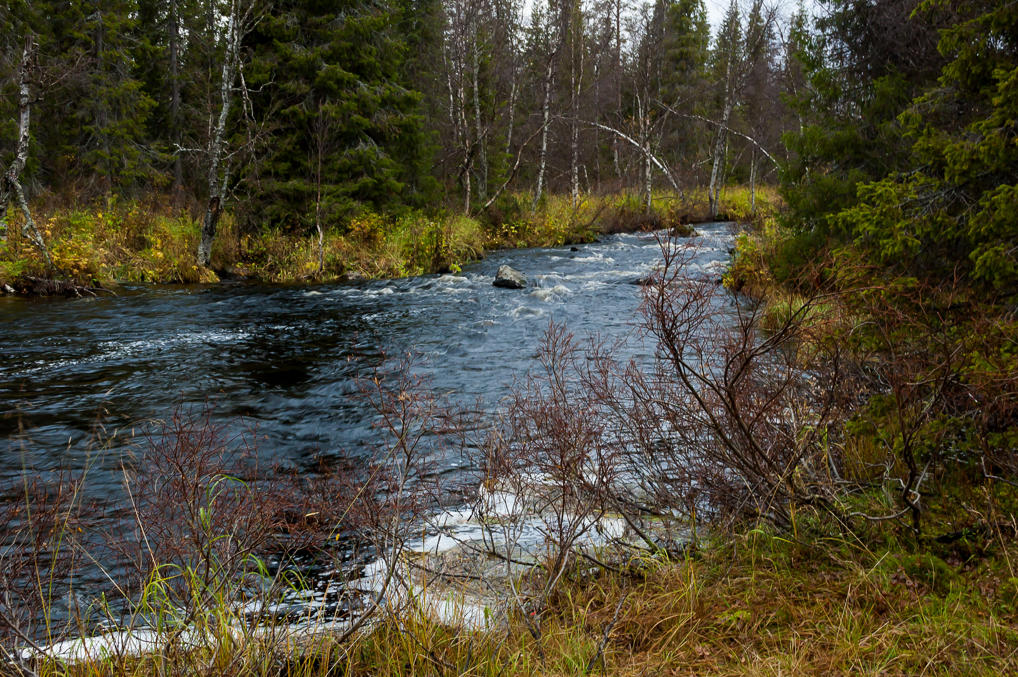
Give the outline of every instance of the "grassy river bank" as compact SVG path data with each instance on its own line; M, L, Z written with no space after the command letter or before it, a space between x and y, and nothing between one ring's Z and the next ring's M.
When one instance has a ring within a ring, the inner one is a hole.
M0 243L0 285L24 292L45 291L32 280L59 279L90 287L107 287L118 282L177 283L207 283L228 277L275 283L325 282L349 279L392 278L455 270L495 249L589 243L605 233L683 227L710 219L705 194L658 193L648 212L637 197L624 195L583 196L575 206L568 196L549 196L532 212L527 195L507 196L493 209L477 216L448 212L407 211L393 216L367 212L353 217L342 228L324 227L321 240L316 232L300 235L276 228L243 232L231 213L225 212L215 241L210 268L198 267L194 262L201 226L201 210L171 209L161 202L111 201L92 205L59 206L53 200L36 206L36 220L53 260L50 268L35 244L20 235L20 226L14 222L9 239ZM725 220L754 219L747 189L730 189L721 205ZM760 216L771 213L778 199L772 189L760 189L757 198Z

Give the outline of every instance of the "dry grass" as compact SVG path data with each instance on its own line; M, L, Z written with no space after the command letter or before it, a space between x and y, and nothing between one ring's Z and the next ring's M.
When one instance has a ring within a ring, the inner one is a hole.
M366 213L339 227L325 226L323 267L319 269L319 247L317 235L302 236L275 230L243 235L229 212L223 216L213 251L212 269L270 282L328 281L347 277L390 278L456 269L493 249L550 246L591 242L602 234L666 228L687 228L689 224L710 220L704 192L697 190L680 195L672 192L656 192L649 213L636 194L584 195L576 205L565 195L547 196L533 212L527 194L507 195L487 213L470 216L460 214L411 212L396 217ZM121 202L113 199L98 204L69 207L37 205L36 219L50 248L56 271L48 271L38 250L21 236L16 214L9 239L0 243L0 284L14 284L28 277L61 277L85 285L119 282L187 283L216 281L214 272L195 266L194 258L200 227L200 218L160 203ZM780 201L771 187L757 190L757 210L751 210L748 189L735 187L723 194L721 210L727 220L756 221L780 208Z
M517 616L503 629L487 633L453 630L412 611L384 620L343 647L325 635L306 641L223 643L216 649L187 653L168 649L157 657L118 662L100 661L67 669L55 665L43 666L39 674L80 676L165 674L280 675L578 675L602 673L616 675L824 675L1013 674L1018 668L1018 588L1009 565L1018 560L1018 547L1013 539L991 536L983 543L987 556L947 566L932 554L914 555L900 548L876 550L831 534L814 533L803 539L754 529L726 538L683 562L635 560L619 572L575 576L552 597L535 633ZM931 572L944 565L951 569L949 580L938 580Z

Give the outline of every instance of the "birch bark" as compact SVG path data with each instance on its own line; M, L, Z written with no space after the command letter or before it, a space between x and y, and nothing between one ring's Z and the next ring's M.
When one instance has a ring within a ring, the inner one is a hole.
M30 141L31 95L29 80L32 60L35 48L34 34L27 33L21 59L18 69L18 141L15 156L0 180L0 240L6 240L8 211L9 206L12 201L16 202L23 215L22 234L40 250L49 269L53 266L50 254L44 240L33 219L20 179L21 174L27 162Z
M228 175L228 168L222 160L225 144L226 126L232 104L233 88L237 73L239 58L239 45L241 33L237 1L231 2L231 8L226 27L226 47L221 74L221 103L218 119L213 133L208 152L209 165L208 172L208 198L197 255L198 264L207 268L210 262L211 251L221 214L224 198L224 191Z
M551 99L554 71L554 54L550 54L548 58L543 83L542 124L537 183L533 200L532 209L536 210L542 196L544 187L546 167Z

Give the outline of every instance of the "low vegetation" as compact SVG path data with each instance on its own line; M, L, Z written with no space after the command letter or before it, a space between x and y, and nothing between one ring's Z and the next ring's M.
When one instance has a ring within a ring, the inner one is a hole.
M1018 668L1018 582L1014 568L1018 552L1013 534L974 531L959 541L926 548L888 534L873 542L826 530L813 519L802 519L797 536L761 526L709 543L680 561L652 558L635 559L617 570L591 575L581 566L567 576L543 609L539 636L523 615L515 615L494 632L474 632L445 626L418 610L404 610L400 616L382 616L378 624L341 643L333 633L236 637L201 648L181 646L169 634L159 650L141 658L109 656L70 665L43 663L36 666L39 675L95 677L102 675L211 675L292 676L440 674L447 675L844 674L1009 674ZM1008 504L994 505L992 500L982 507L997 510Z
M536 212L529 209L529 195L506 194L490 209L475 216L443 212L406 211L390 216L367 211L336 227L324 229L321 241L316 234L301 237L279 229L244 231L229 212L222 218L209 269L197 265L195 258L201 226L200 216L147 203L110 201L94 206L36 208L39 228L52 256L52 270L35 244L21 234L14 214L10 237L0 243L0 284L25 291L34 291L33 278L57 278L88 287L106 287L119 282L188 283L212 282L224 275L269 282L293 283L358 278L390 278L453 270L480 258L491 249L549 246L590 242L605 233L674 228L688 229L690 224L710 219L705 198L656 193L649 213L634 195L585 196L574 206L568 196L545 197ZM723 196L728 218L753 219L748 190L735 188ZM773 213L776 200L773 189L757 190L757 214Z

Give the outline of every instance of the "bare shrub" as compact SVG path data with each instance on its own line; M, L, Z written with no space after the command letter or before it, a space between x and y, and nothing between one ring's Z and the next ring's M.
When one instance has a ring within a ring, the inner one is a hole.
M458 429L455 420L423 378L414 374L415 356L408 354L393 367L394 374L377 371L372 378L362 383L362 391L375 411L375 427L381 431L384 442L366 462L366 478L357 489L357 500L351 503L351 512L361 537L369 541L385 566L376 584L376 603L380 603L393 583L400 590L388 600L400 599L399 591L408 592L412 584L401 561L409 543L422 529L421 519L424 514L435 510L440 503L438 483L440 462L447 456L446 441Z
M653 368L646 370L634 363L616 365L602 349L585 375L588 387L612 414L625 435L617 444L626 448L629 474L640 491L620 490L612 497L620 509L649 505L659 514L726 523L742 518L763 518L782 526L790 525L795 507L808 505L836 511L833 490L838 465L831 439L844 385L839 344L827 329L831 319L822 293L807 297L762 329L763 306L732 297L707 276L690 277L686 269L696 250L673 239L662 240L662 266L646 290L642 311L644 332L657 343Z
M18 648L56 639L77 629L73 613L75 602L70 576L83 560L82 536L91 523L92 510L82 496L83 475L62 473L50 479L25 476L0 488L0 662L18 663Z
M583 356L574 338L560 325L550 325L538 350L539 368L512 389L495 428L481 448L484 456L479 461L481 496L476 508L478 520L498 539L492 539L491 550L506 562L506 581L517 604L528 609L524 616L536 637L541 612L550 594L577 559L597 563L590 548L580 543L591 542L593 533L603 529L606 506L603 498L606 486L611 483L614 470L609 448L604 445L606 420L581 391L581 384L574 378ZM517 588L513 565L530 566L541 575L531 575L526 606L523 592ZM535 544L533 533L527 548L528 531L537 531L540 538Z
M694 536L698 521L717 527L747 519L763 519L784 527L792 525L796 509L807 505L841 516L837 490L841 475L837 439L845 389L839 345L830 330L831 308L822 294L806 297L763 327L763 307L732 297L711 278L689 275L695 248L672 237L661 240L663 263L644 293L641 338L656 344L652 360L618 361L619 344L592 339L581 349L563 327L550 326L539 352L542 369L514 391L484 461L484 484L530 506L550 520L552 575L593 525L608 517L626 523L602 541L679 553ZM555 500L547 500L532 478L535 472L546 478Z

